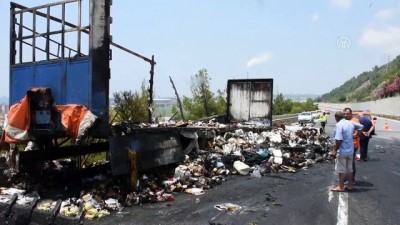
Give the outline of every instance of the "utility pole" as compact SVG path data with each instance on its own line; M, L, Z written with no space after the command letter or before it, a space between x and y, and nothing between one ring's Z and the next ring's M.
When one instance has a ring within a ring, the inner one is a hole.
M151 66L150 73L150 78L149 82L150 86L148 92L149 92L148 109L149 115L148 122L151 123L152 123L153 107L153 86L154 68L155 64L156 64L154 59L154 55L153 54L150 62Z
M382 73L385 74L387 74L390 68L389 64L390 62L391 57L390 54L384 54L382 58L384 59L382 60L383 62L384 63L386 62L386 66L384 65L383 63L382 67L384 67L385 66L385 68ZM387 60L387 63L386 61Z
M388 61L386 67L386 75L388 73L390 60L390 55L388 55Z

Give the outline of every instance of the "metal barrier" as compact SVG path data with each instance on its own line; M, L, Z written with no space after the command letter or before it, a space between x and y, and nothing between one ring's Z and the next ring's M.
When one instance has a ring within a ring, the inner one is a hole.
M279 126L283 124L291 124L297 122L298 118L298 114L287 114L285 115L279 115L273 116L272 123L273 126Z

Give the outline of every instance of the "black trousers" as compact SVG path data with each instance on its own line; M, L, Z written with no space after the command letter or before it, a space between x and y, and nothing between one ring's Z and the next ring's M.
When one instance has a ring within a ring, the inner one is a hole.
M321 122L322 132L325 132L325 128L326 122Z
M362 160L366 160L368 156L368 145L370 138L364 138L360 139L360 159Z

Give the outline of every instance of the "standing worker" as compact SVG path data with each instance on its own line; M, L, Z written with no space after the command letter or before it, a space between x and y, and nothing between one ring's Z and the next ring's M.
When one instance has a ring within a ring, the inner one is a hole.
M325 133L325 126L327 122L327 117L325 112L323 112L320 118L321 126L322 130L321 133Z
M367 161L368 161L369 158L368 153L368 144L371 137L371 134L374 128L374 126L370 119L363 115L360 119L360 122L364 127L361 133L360 138L360 160Z
M352 163L353 175L353 184L355 184L356 167L355 163L357 151L359 149L360 143L360 136L361 130L359 130L355 129L354 132L353 136L354 150ZM345 108L344 108L343 112L345 120L349 120L355 123L360 124L359 118L351 116L353 115L351 108L347 108L349 107Z
M340 192L345 191L344 182L346 175L348 176L348 183L347 190L350 191L353 189L353 175L352 164L354 149L353 139L354 129L358 130L363 128L363 125L357 124L345 119L343 112L339 111L334 114L335 116L336 124L334 134L335 141L335 145L333 150L332 155L336 157L335 166L335 170L339 175L339 185L331 189L331 191Z

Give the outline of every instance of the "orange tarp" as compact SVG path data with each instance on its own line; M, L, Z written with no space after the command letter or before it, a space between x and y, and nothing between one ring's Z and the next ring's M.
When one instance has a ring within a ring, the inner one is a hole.
M83 105L73 104L67 105L59 105L53 106L53 110L59 112L61 115L61 122L65 129L66 133L73 141L73 142L77 142L87 131L94 123L97 118L87 107ZM7 122L4 129L3 136L4 141L8 143L13 143L17 144L21 143L25 143L33 138L29 135L30 121L30 116L29 97L25 96L21 101L11 106L9 113L7 115Z
M11 106L8 114L7 115L7 123L4 129L4 138L5 142L10 143L23 143L29 140L29 136L28 131L30 122L29 109L29 99L26 95L21 101Z
M56 105L55 107L57 111L61 113L61 122L66 130L68 136L71 137L74 142L78 141L84 134L93 124L96 118L89 110L88 108L83 105L70 104L68 105Z

